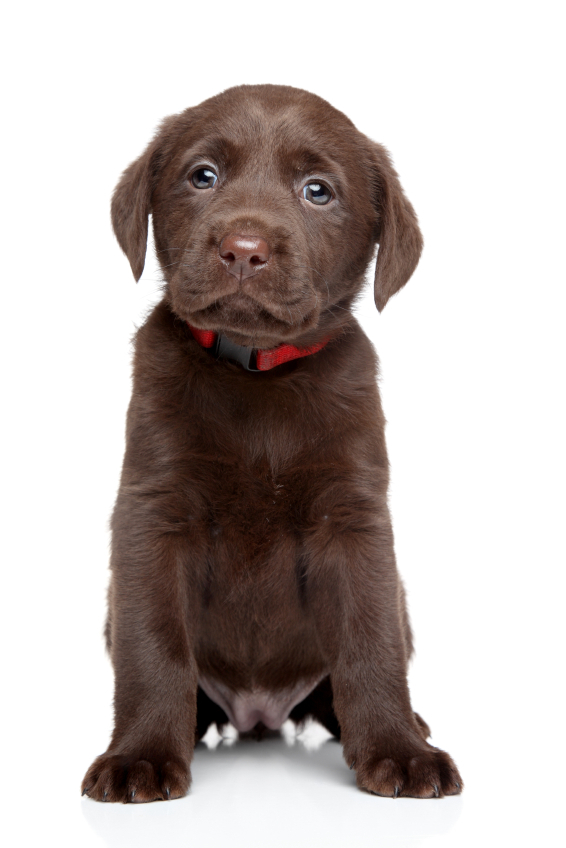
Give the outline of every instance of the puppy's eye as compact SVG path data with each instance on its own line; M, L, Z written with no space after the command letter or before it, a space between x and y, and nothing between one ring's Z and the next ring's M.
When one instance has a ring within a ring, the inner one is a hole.
M208 189L213 187L216 183L218 178L214 171L208 168L198 168L191 176L190 179L194 187L198 189Z
M328 187L321 183L311 182L304 186L303 191L303 195L306 200L316 205L326 205L332 198L332 193Z

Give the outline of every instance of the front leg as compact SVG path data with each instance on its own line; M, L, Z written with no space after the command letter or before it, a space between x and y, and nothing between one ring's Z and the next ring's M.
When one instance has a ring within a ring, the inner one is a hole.
M197 672L190 629L189 601L191 592L187 579L191 547L181 528L164 520L167 510L162 498L149 495L135 499L120 495L113 518L112 580L109 595L109 645L115 673L115 726L109 749L96 759L87 772L82 784L83 794L100 801L139 802L182 797L187 792L190 782L189 768L194 748L196 721Z
M458 794L463 784L455 764L446 753L429 745L411 707L407 681L407 668L410 646L403 592L396 568L390 519L386 504L367 492L351 491L348 499L343 486L338 500L335 492L317 500L313 525L305 540L309 558L308 602L314 612L321 645L330 666L334 710L340 725L345 759L356 772L358 786L376 794L394 797L401 795L422 798Z

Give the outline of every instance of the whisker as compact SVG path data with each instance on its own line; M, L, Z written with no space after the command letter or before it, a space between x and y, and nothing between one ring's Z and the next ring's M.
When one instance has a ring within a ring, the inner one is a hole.
M177 261L170 263L169 264L160 266L163 269L171 267L174 265L178 265L180 261L181 260L177 260Z
M339 309L343 311L350 312L350 310L346 308L342 307L337 304L333 304L333 305L327 307L322 311L326 311L331 312L336 309Z

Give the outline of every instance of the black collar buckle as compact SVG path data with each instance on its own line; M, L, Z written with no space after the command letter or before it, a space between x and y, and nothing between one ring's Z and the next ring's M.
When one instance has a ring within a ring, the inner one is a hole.
M260 372L256 365L256 352L253 348L237 345L226 338L223 334L219 334L212 350L213 355L218 359L226 359L238 363L246 370L252 372Z

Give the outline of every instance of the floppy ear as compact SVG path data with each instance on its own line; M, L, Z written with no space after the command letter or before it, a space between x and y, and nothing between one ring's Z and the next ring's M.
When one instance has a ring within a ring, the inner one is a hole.
M124 171L114 191L111 206L111 216L114 232L120 246L129 260L136 282L140 279L144 268L148 233L148 218L151 211L151 198L163 157L166 137L170 140L171 134L165 133L175 121L176 115L164 120L156 135L141 156Z
M380 144L373 144L373 156L376 179L376 201L378 212L378 222L377 239L379 247L375 273L375 301L380 313L391 296L404 286L413 273L418 263L423 245L423 240L414 209L404 193L387 151Z
M136 282L140 279L144 269L148 230L148 218L150 211L152 183L150 176L150 157L148 150L125 170L114 192L111 207L111 214L113 229L119 244L129 260Z

